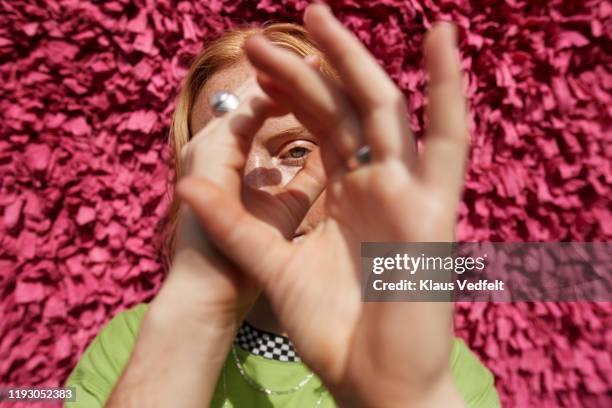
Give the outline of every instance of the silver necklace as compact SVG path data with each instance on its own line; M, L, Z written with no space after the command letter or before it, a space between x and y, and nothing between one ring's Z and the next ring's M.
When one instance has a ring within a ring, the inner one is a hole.
M242 378L255 390L270 395L285 395L293 393L303 388L313 377L315 373L310 373L295 386L287 390L271 390L260 385L247 374L237 354L235 346L232 346L232 354L236 365ZM224 365L223 372L224 404L223 408L227 407L227 391L226 368ZM324 394L323 392L319 397L315 405L315 408L320 407Z

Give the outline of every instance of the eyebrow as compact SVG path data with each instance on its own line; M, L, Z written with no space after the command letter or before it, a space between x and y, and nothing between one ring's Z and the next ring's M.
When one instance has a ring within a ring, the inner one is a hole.
M308 132L304 126L296 126L288 128L287 128L280 131L279 132L275 132L272 137L291 136L293 136Z
M301 126L294 126L279 131L271 132L269 136L265 137L265 145L272 150L277 150L284 143L287 138L303 135L311 135L305 127ZM312 139L316 139L313 136Z

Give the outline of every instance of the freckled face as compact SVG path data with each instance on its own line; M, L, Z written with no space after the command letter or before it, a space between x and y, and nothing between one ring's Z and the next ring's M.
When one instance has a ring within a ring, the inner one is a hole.
M308 133L292 115L287 115L282 117L268 119L254 138L245 164L244 175L244 198L246 207L256 199L255 191L264 191L271 194L277 194L283 191L288 182L292 179L303 166L306 158L310 154L318 154L318 138ZM207 124L214 116L209 104L210 99L217 91L224 90L232 92L246 81L255 77L255 72L247 61L243 61L221 70L211 77L196 98L190 119L191 134L195 134ZM296 231L296 236L307 233L315 227L324 217L324 193L315 202Z

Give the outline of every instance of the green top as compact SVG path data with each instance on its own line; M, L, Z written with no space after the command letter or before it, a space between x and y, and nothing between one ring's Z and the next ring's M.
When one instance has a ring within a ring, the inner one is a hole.
M76 402L66 403L66 407L78 407L89 408L102 407L112 390L130 356L142 318L149 305L142 303L115 316L101 331L85 351L81 359L67 380L66 386L76 386ZM256 390L245 381L237 367L231 352L226 361L225 367L217 384L211 407L223 407L226 391L228 396L226 407L288 407L305 408L318 406L323 407L336 407L332 398L321 386L321 382L315 375L301 390L285 395L268 395ZM500 406L492 375L479 361L461 339L455 339L451 359L452 374L460 393L469 407L491 408ZM247 374L267 389L276 390L288 390L300 383L310 372L302 362L281 362L254 355L236 346L239 358Z

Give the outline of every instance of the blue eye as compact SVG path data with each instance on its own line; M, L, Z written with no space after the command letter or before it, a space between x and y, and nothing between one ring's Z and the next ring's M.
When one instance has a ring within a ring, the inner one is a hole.
M290 149L288 153L291 158L302 158L306 156L310 151L307 149L303 147L295 147L291 149Z
M281 161L282 164L289 166L297 166L299 167L304 165L308 155L318 148L316 144L307 140L296 140L289 143L279 152L278 157Z

